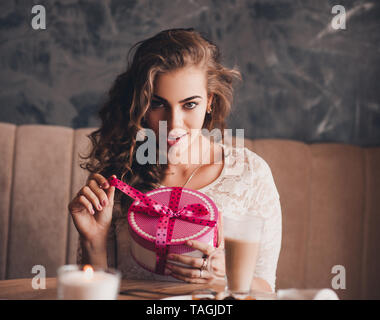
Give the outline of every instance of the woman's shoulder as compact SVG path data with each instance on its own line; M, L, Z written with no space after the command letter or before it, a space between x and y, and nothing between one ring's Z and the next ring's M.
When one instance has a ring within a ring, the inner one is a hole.
M226 175L249 175L250 177L259 175L266 175L272 172L266 160L259 155L255 152L251 150L244 146L238 146L224 145L226 152Z
M271 168L266 160L255 152L245 147L237 147L229 146L229 156L228 167L226 170L223 181L223 187L227 190L233 189L240 190L240 193L247 189L247 193L252 194L259 195L263 197L279 198L279 194L275 183Z

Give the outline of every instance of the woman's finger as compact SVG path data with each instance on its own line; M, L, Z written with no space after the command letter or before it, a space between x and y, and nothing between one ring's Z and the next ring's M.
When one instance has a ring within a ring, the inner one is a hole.
M182 280L188 283L201 284L209 283L210 281L210 279L198 278L191 278L177 274L173 273L170 274L170 275L175 278Z
M107 205L108 205L108 197L105 191L100 188L98 182L92 179L91 179L88 184L89 187L96 196L98 199L100 204L104 207Z
M205 284L211 282L207 279L199 278L187 278L180 275L172 274L171 275L171 276L180 280L182 280L188 283L199 284Z
M200 268L203 266L204 262L203 258L196 258L184 255L178 254L169 254L167 257L168 260L176 261L190 266L196 268Z
M187 268L181 267L168 262L166 264L166 268L167 268L174 273L190 278L195 278L199 277L200 273L200 271L199 269Z
M191 241L187 241L186 244L187 245L195 249L199 250L206 255L210 255L215 249L214 247L203 242L195 240L189 240Z
M200 278L201 272L199 268L192 268L182 267L168 262L167 261L166 266L172 273L188 278ZM210 278L210 274L206 271L202 269L202 278L206 279Z
M113 203L114 201L115 189L117 189L113 186L111 186L111 187L107 189L107 196L110 202ZM117 178L117 176L116 175L112 175L112 177Z
M78 199L78 203L79 203L85 207L90 214L93 215L95 214L95 212L91 203L85 196L81 195L80 195Z
M96 181L101 188L103 188L107 189L109 186L109 184L106 178L103 176L97 173L93 173L95 174L90 175L89 180L92 179Z
M85 186L81 189L80 194L81 196L85 196L92 204L96 210L100 211L103 210L103 207L102 207L98 198L89 186Z

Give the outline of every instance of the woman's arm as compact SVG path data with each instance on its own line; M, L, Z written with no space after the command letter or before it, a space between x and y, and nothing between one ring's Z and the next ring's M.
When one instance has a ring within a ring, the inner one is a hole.
M261 158L256 157L253 166L256 175L253 179L252 194L248 211L264 218L265 222L260 244L259 253L256 265L254 282L252 284L253 289L257 288L256 290L273 292L275 288L277 265L281 248L282 232L282 219L281 206L279 196L273 177L271 170L267 163Z
M83 238L79 237L77 252L77 264L89 264L98 266L102 268L108 268L106 267L116 268L116 221L118 218L119 211L121 211L120 204L115 203L113 210L113 216L108 234L105 240L98 244L92 244L88 242Z
M77 259L79 264L88 264L100 267L105 269L108 267L107 260L107 243L106 245L107 240L102 241L101 243L97 244L90 243L84 239L80 238L79 240L79 244L81 252L81 257Z
M256 291L273 292L272 288L271 287L267 281L261 278L259 278L255 277L252 282L251 289Z

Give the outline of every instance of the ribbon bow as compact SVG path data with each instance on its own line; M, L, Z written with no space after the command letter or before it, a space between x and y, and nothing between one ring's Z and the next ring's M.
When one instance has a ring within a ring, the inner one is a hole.
M170 196L169 207L152 199L136 189L115 178L111 177L108 180L111 186L114 186L127 195L138 201L133 203L129 209L135 213L143 213L152 216L158 216L159 220L157 225L155 245L156 251L156 273L163 274L165 269L167 250L172 238L175 220L180 219L192 223L212 227L216 226L216 221L201 218L201 217L210 213L207 207L200 203L186 205L186 206L178 210L178 208L183 188L179 187L173 187Z

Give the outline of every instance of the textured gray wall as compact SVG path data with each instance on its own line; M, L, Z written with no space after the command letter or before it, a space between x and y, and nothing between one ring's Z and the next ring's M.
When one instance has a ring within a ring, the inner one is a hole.
M308 142L330 141L350 143L363 146L380 145L380 88L378 82L380 75L380 1L276 0L174 0L34 1L0 1L0 50L1 62L0 121L21 124L37 123L79 127L98 126L97 111L100 102L118 73L124 68L127 50L136 42L171 27L193 27L204 32L221 47L226 66L238 65L243 74L244 82L236 91L233 115L229 119L229 128L244 128L246 137L255 138L285 138ZM335 31L330 27L332 18L331 7L336 4L344 5L347 13L346 30ZM42 4L46 8L47 30L34 30L31 26L33 4Z

